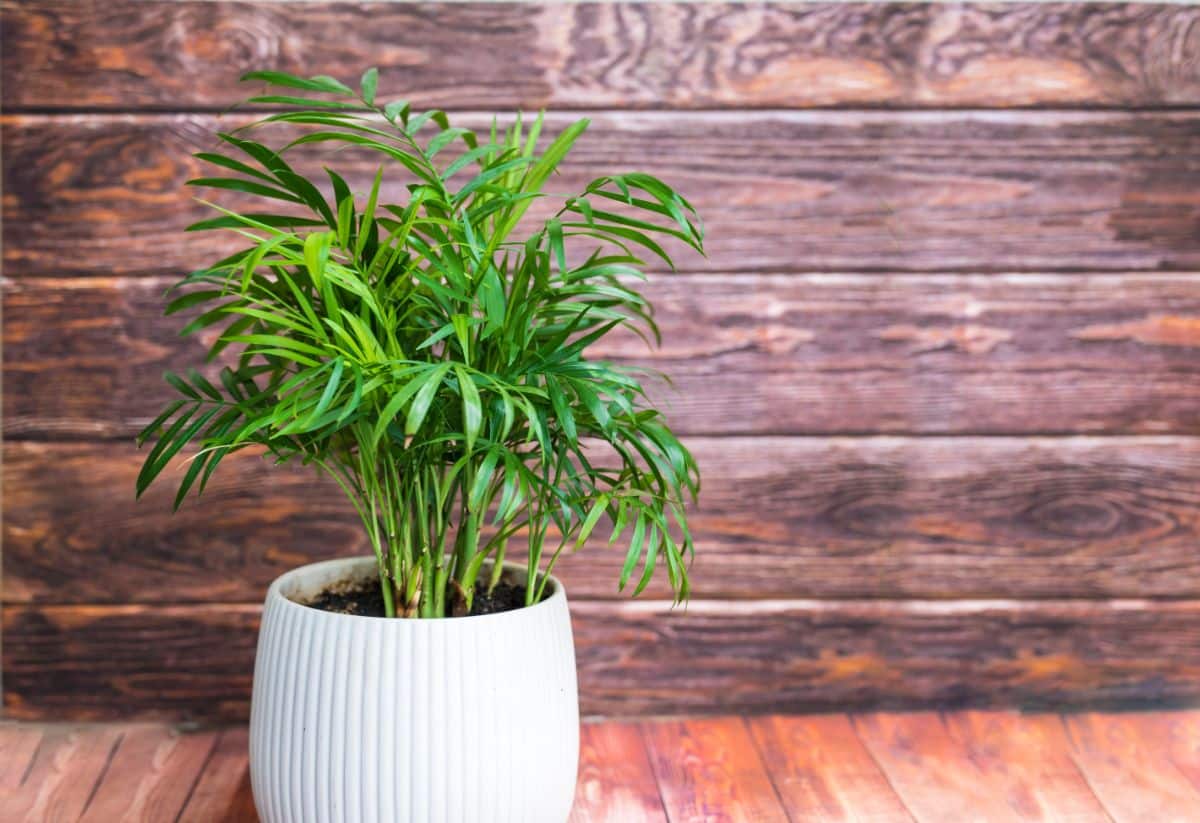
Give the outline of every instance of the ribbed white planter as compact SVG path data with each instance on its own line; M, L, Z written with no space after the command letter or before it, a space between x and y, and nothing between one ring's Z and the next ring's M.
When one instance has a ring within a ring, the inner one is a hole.
M416 620L372 618L329 613L297 604L332 581L374 574L375 560L369 557L328 561L301 567L278 578L268 590L257 650L250 727L250 771L257 810L264 823L539 823L564 823L574 795L578 754L578 703L573 641L565 592L552 578L553 594L532 607L486 616Z

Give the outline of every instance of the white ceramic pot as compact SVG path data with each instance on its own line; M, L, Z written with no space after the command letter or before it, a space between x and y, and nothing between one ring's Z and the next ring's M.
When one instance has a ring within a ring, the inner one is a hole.
M539 823L564 823L574 795L578 754L578 703L573 641L565 591L555 578L551 595L534 606L492 615L439 619L386 619L329 613L298 604L330 582L375 574L374 557L326 561L298 568L278 578L268 590L257 649L250 726L250 768L255 804L264 823Z

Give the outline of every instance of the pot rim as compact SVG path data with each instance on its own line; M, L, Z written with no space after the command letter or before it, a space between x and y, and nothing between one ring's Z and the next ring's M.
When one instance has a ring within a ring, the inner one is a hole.
M321 610L297 602L283 593L284 587L305 575L334 571L344 567L370 566L375 569L378 560L372 555L358 555L313 562L293 568L276 578L269 586L266 597L267 602L276 601L288 609L299 609L321 618L340 619L359 621L375 621L385 625L414 626L427 625L440 625L451 622L491 620L512 620L539 610L556 607L559 600L565 604L566 597L565 588L557 577L548 575L552 590L549 596L535 604L507 611L481 615L469 615L465 617L403 618L383 618L371 616L346 614ZM503 564L504 568L526 575L527 567L507 560ZM486 561L485 569L491 561Z

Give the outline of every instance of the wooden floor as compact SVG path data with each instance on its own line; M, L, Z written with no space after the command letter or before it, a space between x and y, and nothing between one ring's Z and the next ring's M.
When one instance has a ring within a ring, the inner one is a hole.
M635 823L642 821L905 821L963 823L974 821L1091 821L1189 823L1200 820L1200 711L1182 712L1060 715L989 712L788 716L586 723L582 729L580 777L572 820ZM41 725L0 723L0 822L134 821L204 823L257 820L248 786L246 729L186 732L162 725Z

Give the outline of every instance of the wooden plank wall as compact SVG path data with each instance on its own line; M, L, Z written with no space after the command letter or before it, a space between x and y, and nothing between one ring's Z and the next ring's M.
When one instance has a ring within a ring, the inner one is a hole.
M610 356L648 359L674 377L680 391L658 394L697 453L705 475L693 604L671 613L661 586L633 603L614 592L617 557L599 546L570 559L563 571L573 597L584 712L615 715L978 704L1188 703L1200 697L1200 8L1170 5L1058 4L966 5L448 5L9 1L3 3L4 477L3 674L5 711L12 717L246 717L258 599L273 576L300 561L366 550L337 493L306 474L272 470L253 458L230 460L206 500L171 518L166 487L133 504L134 433L163 402L159 373L198 357L158 315L163 286L216 252L211 239L180 234L199 211L181 187L238 89L237 74L258 67L355 77L368 62L382 67L382 86L480 123L494 110L551 107L554 129L575 109L595 122L564 176L564 186L610 166L647 168L680 185L709 220L711 257L651 282L667 343L649 355L626 339L607 343Z

